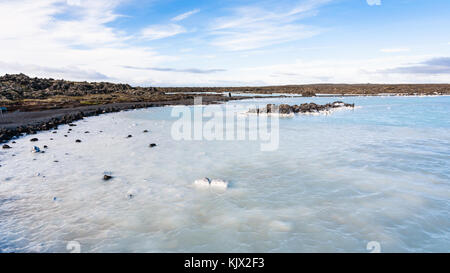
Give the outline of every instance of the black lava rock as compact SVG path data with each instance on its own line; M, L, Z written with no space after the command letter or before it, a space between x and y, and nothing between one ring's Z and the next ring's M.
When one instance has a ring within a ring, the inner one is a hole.
M108 175L104 175L103 178L104 181L107 181L113 178L112 176Z

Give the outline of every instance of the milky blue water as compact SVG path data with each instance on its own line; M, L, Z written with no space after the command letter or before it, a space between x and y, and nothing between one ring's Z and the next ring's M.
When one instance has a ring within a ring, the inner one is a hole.
M274 151L261 151L260 140L175 140L171 131L177 118L171 116L174 107L143 109L88 118L77 123L68 137L63 137L69 127L61 126L57 134L46 132L18 139L11 150L0 150L0 252L67 252L67 242L78 241L83 252L367 252L367 244L372 241L378 242L382 252L450 252L450 96L419 97L271 98L230 102L247 108L268 103L299 104L305 102L325 103L339 100L356 104L357 108L338 111L325 115L301 115L279 119L279 145ZM222 179L230 183L225 193L199 189L193 186L194 181L204 177ZM43 155L30 153L32 136L40 139L36 145L49 147ZM101 179L105 171L115 177L107 183ZM149 143L158 143L156 148L148 148ZM83 143L75 144L75 139L81 139Z

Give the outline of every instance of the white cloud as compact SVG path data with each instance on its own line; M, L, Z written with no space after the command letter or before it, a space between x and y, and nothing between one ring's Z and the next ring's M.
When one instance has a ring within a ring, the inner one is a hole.
M72 6L81 6L81 0L67 0L66 3L67 1L67 5Z
M377 6L381 5L381 0L367 0L367 4L371 6L375 5L379 5Z
M181 21L199 12L200 11L199 9L195 9L179 15L171 19L172 21L176 22Z
M254 49L275 44L291 41L307 38L316 35L321 32L319 30L299 25L270 26L269 24L260 24L248 33L240 32L221 33L220 37L215 39L211 44L217 46L233 51L238 50L245 50Z
M76 1L70 1L71 6L66 0L16 0L14 1L0 1L0 23L3 27L0 33L0 74L16 72L21 72L35 76L62 78L73 80L94 80L115 79L132 83L139 82L150 77L148 73L136 73L120 68L125 65L133 65L145 63L147 65L156 66L164 61L174 60L174 58L160 55L150 48L131 45L129 36L106 25L122 15L115 13L115 9L122 1L114 0L79 1L79 5L73 6Z
M141 31L141 37L146 39L153 40L165 38L173 36L187 32L185 28L179 25L175 24L169 24L167 25L155 25L149 26L145 28Z
M9 73L23 73L23 71L27 71L27 73L33 73L33 75L38 75L42 77L47 77L48 74L50 74L57 78L62 78L65 76L69 75L74 78L78 79L89 80L112 80L107 76L99 72L92 70L84 70L77 67L70 66L64 67L53 67L43 66L31 64L25 65L17 63L10 63L0 62L0 69L5 69L9 71Z
M215 37L210 44L228 50L243 50L254 49L271 45L307 38L321 33L321 29L301 24L297 22L303 18L315 15L318 7L330 1L331 0L314 0L303 2L302 4L292 7L283 7L275 10L271 7L265 9L253 6L246 6L235 9L232 16L222 17L218 18L211 27L212 33Z
M362 59L348 59L344 60L340 59L312 60L295 59L290 63L285 63L272 65L251 67L242 69L241 74L246 76L244 80L251 81L259 79L264 79L265 85L279 85L321 83L416 83L430 82L443 83L448 82L448 74L437 74L423 73L419 74L406 71L402 73L391 73L388 71L403 66L409 63L425 63L431 60L440 60L439 58L433 59L436 56L424 55L420 56L408 57L404 56Z
M380 49L381 52L386 53L392 53L407 52L411 50L408 48L383 48L385 49Z
M394 54L375 59L322 59L304 54L308 60L294 60L290 63L281 63L277 61L267 66L251 66L255 58L255 48L301 39L315 35L323 31L300 23L302 18L315 15L318 7L327 2L311 0L301 5L288 7L283 5L276 9L252 7L238 8L230 16L217 18L209 27L206 33L214 45L229 50L252 49L252 52L216 52L193 38L184 44L174 50L184 53L177 56L164 56L147 46L137 46L135 42L143 34L148 40L146 44L152 45L154 39L160 39L186 32L185 28L173 22L167 25L151 25L135 35L121 31L111 26L114 21L121 17L116 11L121 0L98 0L94 1L82 0L26 0L4 1L0 0L0 23L3 27L0 33L0 74L22 72L33 76L59 78L74 80L103 80L141 85L174 86L198 86L263 85L294 84L325 82L371 82L375 83L392 82L448 82L448 75L412 74L406 73L418 69L407 64L419 64L438 56L402 56ZM404 52L406 48L386 49L381 52ZM268 59L276 59L276 51L268 50ZM385 73L390 70L406 67L401 73ZM299 45L298 51L305 47ZM245 63L240 59L245 57ZM258 56L265 56L260 52Z

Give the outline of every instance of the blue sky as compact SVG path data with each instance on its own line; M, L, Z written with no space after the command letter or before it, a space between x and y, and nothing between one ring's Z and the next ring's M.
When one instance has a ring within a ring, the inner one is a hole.
M0 0L0 23L4 26L0 32L0 74L21 72L34 76L76 80L124 82L135 85L156 86L227 86L323 83L448 83L450 78L450 0L302 0L294 1L278 0L246 1L224 0L220 1L134 0Z

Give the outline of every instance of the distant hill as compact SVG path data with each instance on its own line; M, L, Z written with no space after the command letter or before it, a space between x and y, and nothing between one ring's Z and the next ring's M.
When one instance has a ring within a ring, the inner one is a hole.
M46 99L55 96L83 96L101 94L121 94L134 97L145 97L151 95L163 95L163 92L233 92L270 93L290 93L303 94L307 96L312 96L315 94L361 94L372 95L386 93L396 93L412 95L417 94L431 95L450 94L450 84L320 84L298 85L271 86L255 87L161 87L157 88L153 87L133 87L128 84L117 84L105 82L78 82L62 80L35 78L31 78L24 74L7 74L0 77L0 101L14 101L26 99Z
M310 84L306 85L296 85L274 86L250 87L177 87L159 88L160 91L167 92L245 92L266 94L267 93L283 93L302 94L306 96L311 96L315 94L353 94L372 95L388 93L391 94L418 95L437 95L450 94L450 84Z

